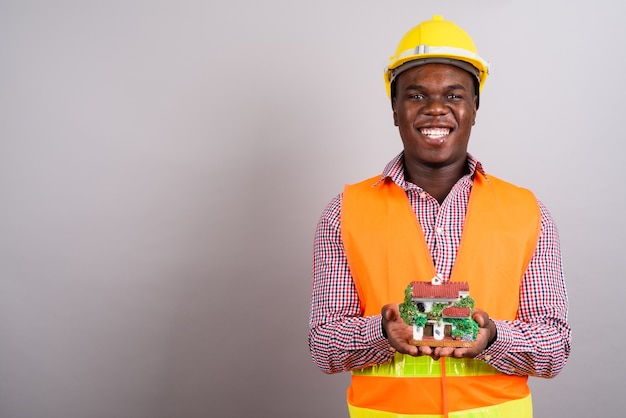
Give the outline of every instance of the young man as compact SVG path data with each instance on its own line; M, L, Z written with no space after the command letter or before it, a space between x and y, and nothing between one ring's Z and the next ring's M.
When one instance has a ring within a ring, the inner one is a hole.
M480 163L466 151L479 105L479 95L488 73L488 63L479 57L471 37L455 24L438 16L411 29L401 40L384 76L392 104L393 118L402 139L403 151L388 164L380 175L348 187L328 205L320 218L315 237L309 344L314 362L326 373L353 372L347 400L351 417L371 418L497 417L532 418L532 404L527 376L553 377L564 367L570 353L571 333L567 320L568 305L557 229L548 210L528 191L486 174ZM412 328L400 318L397 302L402 300L409 281L426 281L436 276L445 281L467 281L477 308L474 317L480 328L474 345L468 348L411 346Z

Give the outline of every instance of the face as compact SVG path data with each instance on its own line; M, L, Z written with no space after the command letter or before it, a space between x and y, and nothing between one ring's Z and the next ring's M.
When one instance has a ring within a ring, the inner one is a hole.
M477 107L472 76L464 70L448 64L426 64L405 71L396 79L396 94L392 102L394 122L398 127L403 142L405 154L405 164L416 164L429 168L440 168L450 165L465 164L467 150L471 129L475 122Z

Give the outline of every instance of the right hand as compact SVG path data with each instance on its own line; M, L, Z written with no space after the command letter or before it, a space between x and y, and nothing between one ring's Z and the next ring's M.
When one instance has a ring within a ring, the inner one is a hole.
M388 340L391 346L399 353L417 356L431 353L420 353L420 350L415 346L410 344L413 334L412 327L404 322L400 315L398 304L387 304L381 308L382 325L387 335Z

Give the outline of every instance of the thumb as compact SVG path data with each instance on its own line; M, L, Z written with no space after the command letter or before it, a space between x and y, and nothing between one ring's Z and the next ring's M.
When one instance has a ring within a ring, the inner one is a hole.
M489 315L484 311L480 309L475 309L474 316L473 314L473 319L477 322L480 327L486 327L488 323L489 319Z
M383 318L388 321L392 321L396 320L399 314L398 308L396 304L390 304L383 306L381 313Z

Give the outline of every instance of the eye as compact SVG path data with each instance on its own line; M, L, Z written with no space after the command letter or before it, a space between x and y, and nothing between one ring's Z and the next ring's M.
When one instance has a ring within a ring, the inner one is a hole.
M418 93L413 93L415 94L410 94L408 95L408 99L415 100L422 100L426 97L422 94Z
M458 94L452 93L448 95L447 98L451 100L455 100L462 99L462 96Z

